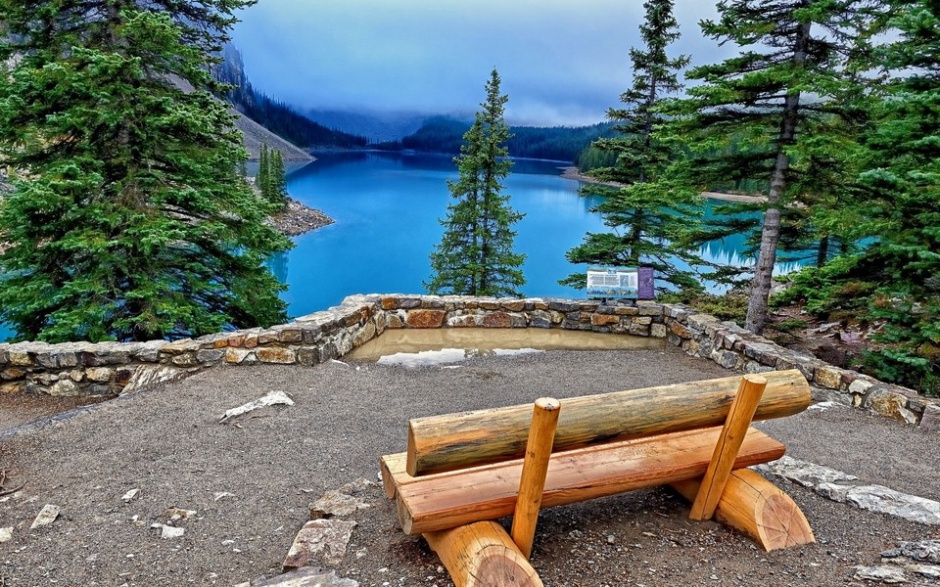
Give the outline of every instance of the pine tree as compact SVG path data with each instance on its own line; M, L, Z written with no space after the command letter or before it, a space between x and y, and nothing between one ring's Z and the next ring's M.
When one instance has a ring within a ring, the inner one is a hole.
M672 140L685 144L692 152L690 172L699 189L747 180L766 190L767 202L764 207L757 258L745 327L752 332L762 332L766 319L773 268L776 261L785 211L796 195L794 178L805 170L809 160L807 153L812 147L817 154L828 136L808 133L811 123L825 116L844 116L836 105L858 87L849 60L856 52L863 51L869 16L865 9L871 4L863 0L725 0L718 3L719 21L702 21L703 34L724 43L730 41L741 47L741 54L717 64L693 68L686 76L704 82L688 90L688 99L674 100L665 113L670 117L669 132Z
M516 234L511 227L524 216L510 208L510 197L502 192L502 180L509 175L512 163L507 159L508 152L504 145L510 137L509 127L503 121L504 109L509 96L500 94L500 77L494 68L486 85L487 97L471 128L466 132L460 154L455 160L459 173L458 182L448 181L448 187L455 201L449 204L447 217L440 222L446 231L430 258L433 274L425 286L429 292L481 296L520 296L519 289L525 282L521 268L526 255L513 252L513 241Z
M270 181L270 152L266 144L262 143L259 155L259 167L255 184L261 195L262 199L268 200L268 188Z
M890 3L892 41L875 52L881 65L895 74L887 98L873 109L875 123L866 143L869 150L859 181L863 189L856 201L856 210L851 218L857 236L869 239L868 245L855 253L840 256L823 269L801 271L787 295L790 299L804 297L808 309L824 316L853 315L857 320L880 324L874 339L880 344L866 355L865 364L880 378L909 385L931 395L940 397L940 189L940 5L930 0L895 0Z
M678 267L679 260L688 266L700 266L705 262L691 249L683 245L683 233L690 229L701 207L693 192L669 189L665 184L671 181L661 173L674 156L675 148L656 139L653 130L664 121L655 109L663 97L682 89L676 74L689 63L689 57L683 56L669 59L667 47L679 38L678 24L672 14L673 0L648 0L644 3L646 18L640 28L645 50L633 48L629 52L633 67L633 86L619 97L624 107L608 111L608 118L617 122L618 136L599 139L592 146L613 156L614 165L590 171L600 181L631 185L616 187L602 183L589 184L582 188L582 195L598 195L606 199L593 210L602 214L606 225L615 231L608 233L589 233L582 244L570 250L565 256L571 263L653 267L658 280L682 289L701 290L702 286L691 271ZM563 284L584 288L586 275L578 272L560 281Z
M286 186L285 168L282 155L280 151L275 149L272 154L270 168L268 201L279 210L283 210L287 204L288 196Z
M21 339L39 338L46 341L174 338L284 321L286 305L277 297L281 287L263 264L271 254L289 248L289 241L263 223L270 209L259 202L237 171L246 156L227 106L213 99L209 65L234 20L233 12L254 3L250 0L0 0L0 16L5 32L0 47L0 151L5 163L16 171L15 192L5 197L0 212L0 231L14 245L0 257L0 321L12 324Z

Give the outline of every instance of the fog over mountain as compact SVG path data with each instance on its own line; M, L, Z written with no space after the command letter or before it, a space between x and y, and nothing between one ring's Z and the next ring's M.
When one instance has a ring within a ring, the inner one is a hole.
M594 0L588 4L556 0L488 0L433 2L426 0L279 0L259 3L244 11L232 37L244 56L247 74L257 88L304 111L325 112L324 116L340 117L339 112L396 112L430 114L473 113L484 97L483 86L491 69L497 67L503 79L502 90L510 95L506 120L515 125L578 125L599 122L631 82L629 48L640 43L638 29L644 14L642 3L619 0ZM684 33L673 52L692 54L694 63L717 60L734 52L732 47L721 47L699 35L698 20L715 15L712 3L679 2L674 11ZM387 130L375 129L381 135L402 133L395 123Z

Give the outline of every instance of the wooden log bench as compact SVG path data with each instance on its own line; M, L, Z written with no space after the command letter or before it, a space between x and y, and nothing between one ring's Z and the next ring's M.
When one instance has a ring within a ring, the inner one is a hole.
M382 480L387 497L396 499L401 526L407 534L423 534L445 564L457 587L539 586L543 584L528 562L539 510L643 488L670 485L691 501L690 518L697 520L715 519L747 534L768 551L813 542L813 531L796 504L773 484L745 467L779 459L787 447L751 426L751 421L789 416L805 410L811 402L809 384L798 370L790 370L563 399L540 398L533 405L521 405L414 419L409 422L407 451L381 457ZM511 535L493 520L513 515Z

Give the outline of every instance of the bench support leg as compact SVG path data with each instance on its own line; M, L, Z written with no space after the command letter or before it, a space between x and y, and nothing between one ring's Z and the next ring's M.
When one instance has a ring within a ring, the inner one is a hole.
M440 558L447 569L456 587L543 587L542 581L502 526L494 522L478 522L447 530L423 534L425 538Z
M553 442L559 415L560 403L552 398L539 398L535 403L524 462L521 474L520 486L511 529L511 537L526 558L531 556L534 539Z
M740 469L731 473L717 506L714 517L718 521L742 532L753 539L768 552L773 550L816 542L813 532L803 513L789 496L756 472L746 469ZM670 484L687 499L693 500L699 491L701 480L689 480Z
M767 383L766 378L758 375L745 375L741 380L737 393L734 398L710 463L700 485L698 493L693 500L689 519L700 521L711 519L724 490L738 452L744 440Z

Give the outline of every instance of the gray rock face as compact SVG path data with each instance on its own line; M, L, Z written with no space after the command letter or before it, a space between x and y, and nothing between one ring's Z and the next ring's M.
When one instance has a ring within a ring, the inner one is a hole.
M326 492L323 496L311 505L310 514L310 519L329 518L335 516L348 516L360 509L370 508L370 505L355 497L346 494L340 490L331 490Z
M347 546L357 522L335 519L319 519L308 521L299 532L283 563L283 567L285 571L318 564L324 564L328 566L336 566L340 564L345 556Z
M249 587L358 587L359 583L350 579L337 577L335 571L325 572L315 568L306 567L257 583L251 583Z
M777 461L755 467L759 471L777 475L809 488L828 499L870 511L891 515L919 523L931 525L940 525L940 502L902 493L880 485L854 485L845 483L857 480L857 477L829 468L784 456Z
M855 567L856 573L854 579L881 582L891 584L907 583L908 580L903 570L899 568L883 566L873 567L860 566Z
M861 509L895 516L919 523L931 525L940 525L940 502L902 493L880 485L846 486L833 483L822 483L816 487L817 493L835 501L849 504Z
M898 548L882 553L882 556L888 558L905 557L916 561L940 565L940 540L925 540L927 541L907 542L899 542Z
M813 488L822 483L834 483L857 480L858 478L840 471L812 463L785 456L778 460L757 466L756 469L762 472L768 472L797 483L802 486Z

